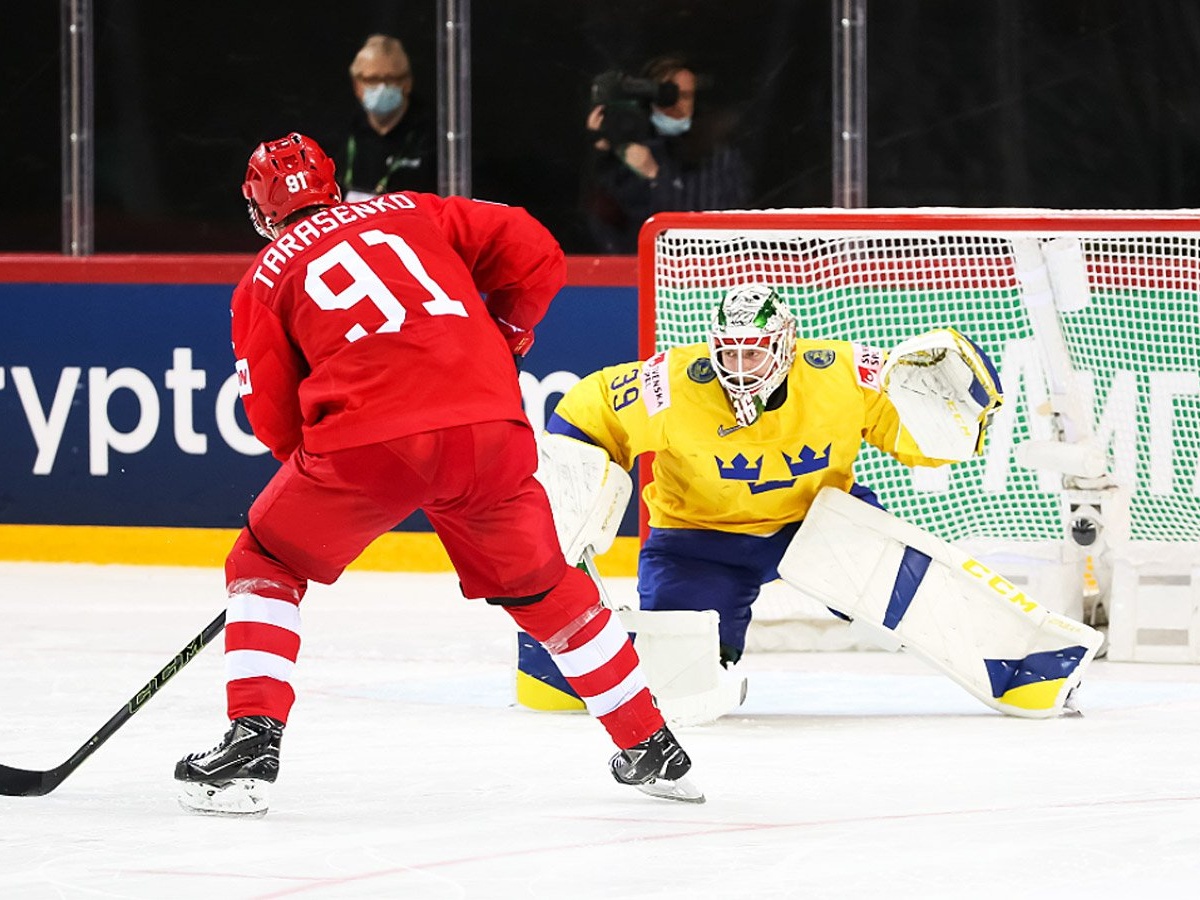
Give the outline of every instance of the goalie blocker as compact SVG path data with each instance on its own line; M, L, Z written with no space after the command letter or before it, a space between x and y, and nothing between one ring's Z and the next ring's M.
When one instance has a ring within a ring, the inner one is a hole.
M854 628L886 649L904 648L949 677L988 706L1010 715L1031 718L1060 716L1104 639L1098 631L1037 604L1003 577L929 533L829 486L821 490L778 567L783 581L829 608L852 618Z

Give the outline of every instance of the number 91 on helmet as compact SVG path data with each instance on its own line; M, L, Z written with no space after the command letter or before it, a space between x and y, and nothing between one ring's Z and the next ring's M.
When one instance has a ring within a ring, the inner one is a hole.
M260 235L272 241L278 236L287 220L311 207L336 205L342 202L341 190L336 181L334 163L315 140L298 133L291 133L285 137L260 144L251 155L242 189L252 223Z

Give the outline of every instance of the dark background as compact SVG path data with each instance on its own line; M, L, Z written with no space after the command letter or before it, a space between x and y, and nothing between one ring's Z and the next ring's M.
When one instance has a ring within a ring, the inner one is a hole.
M873 206L1030 206L1076 208L1174 208L1200 206L1200 5L1191 0L907 0L901 2L868 3L868 203ZM257 252L262 243L248 225L239 189L247 156L259 142L297 129L333 143L355 110L346 69L364 38L376 30L402 38L415 68L415 92L436 101L436 4L431 0L283 7L218 0L196 6L126 0L95 0L96 251L101 252ZM606 0L505 0L471 5L473 195L526 206L548 225L570 253L591 253L578 209L590 80L610 66L635 70L648 56L683 51L711 81L698 110L740 146L754 170L755 207L826 206L831 202L831 0ZM3 17L7 42L0 64L0 173L0 252L61 250L59 3L10 4Z

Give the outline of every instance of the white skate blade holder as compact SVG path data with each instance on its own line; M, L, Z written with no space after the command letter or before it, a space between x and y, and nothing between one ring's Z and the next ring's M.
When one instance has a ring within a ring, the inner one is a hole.
M219 783L179 782L178 802L183 809L196 814L229 817L260 817L265 815L269 808L269 783L260 779L241 778Z
M656 798L699 804L706 802L706 798L702 791L686 776L673 781L659 778L652 779L646 783L635 785L639 791Z

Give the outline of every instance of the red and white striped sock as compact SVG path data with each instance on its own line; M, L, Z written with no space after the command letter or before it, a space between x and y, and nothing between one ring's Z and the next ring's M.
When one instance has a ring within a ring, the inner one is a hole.
M643 741L662 727L664 721L651 696L634 647L616 614L600 605L595 587L588 576L577 569L569 568L562 582L541 601L525 607L505 607L507 611L526 632L542 643L567 681L584 702L590 712L603 725L619 748L626 749Z
M230 596L227 610L225 636L225 660L229 719L252 715L266 715L286 723L295 695L290 683L301 642L299 609L296 601L271 598L254 593L235 593Z

